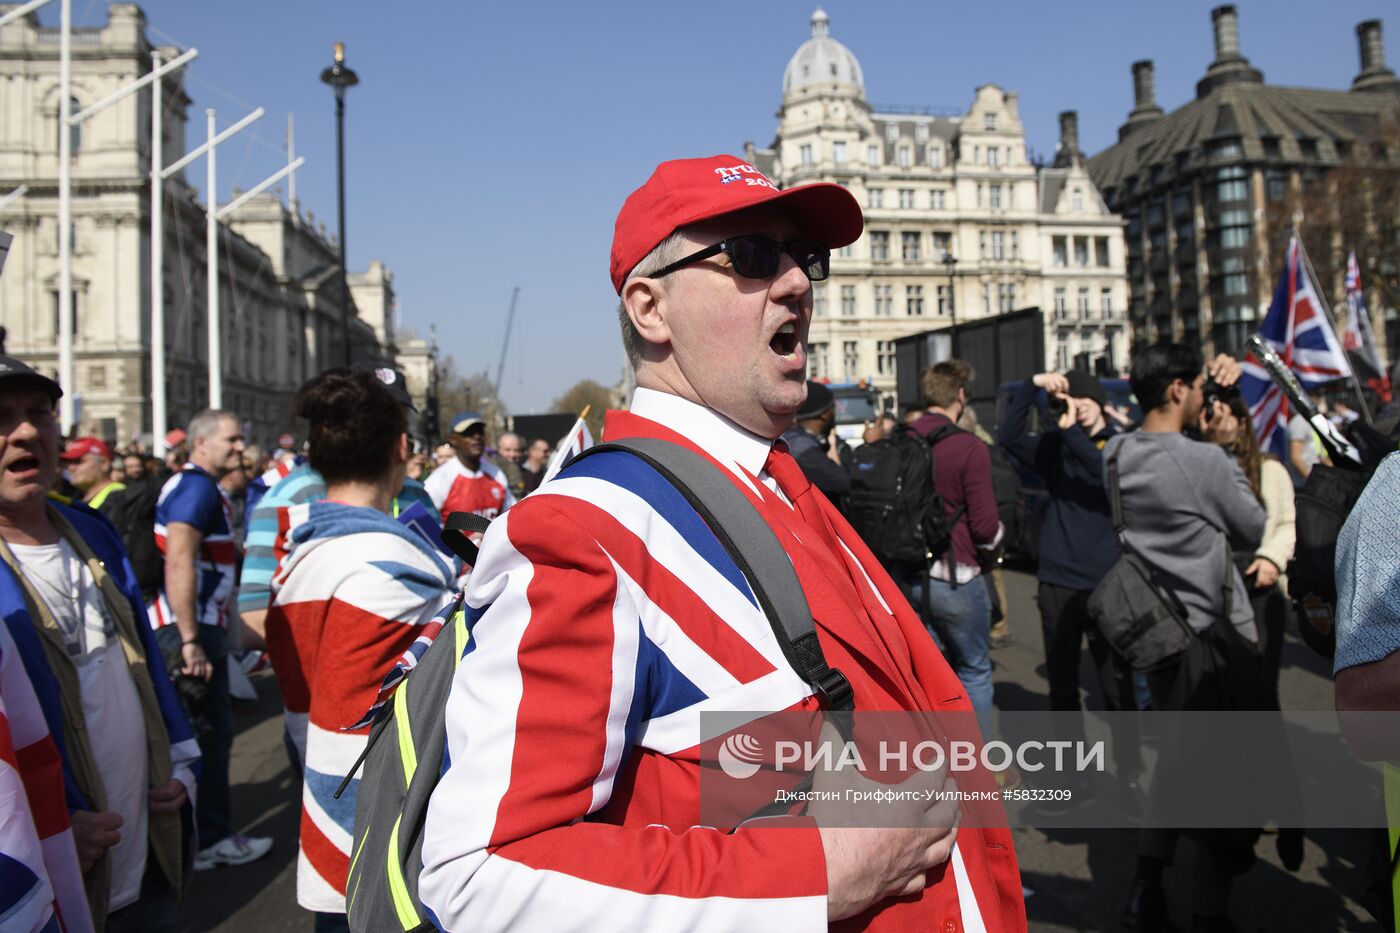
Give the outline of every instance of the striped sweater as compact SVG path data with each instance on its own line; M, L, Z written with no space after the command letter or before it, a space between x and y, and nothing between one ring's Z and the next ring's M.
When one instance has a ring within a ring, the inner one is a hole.
M346 732L375 700L381 681L445 600L456 570L420 536L377 510L322 500L286 508L288 551L272 581L273 600L267 619L267 643L284 700L287 726L304 764L297 884L298 902L308 910L343 913L358 779L336 800L333 793L367 744L368 728Z

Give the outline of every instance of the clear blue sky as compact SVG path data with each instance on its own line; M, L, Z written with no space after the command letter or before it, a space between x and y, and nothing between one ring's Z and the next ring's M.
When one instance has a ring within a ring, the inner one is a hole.
M296 116L298 153L308 158L297 183L302 204L335 229L334 126L331 92L317 80L339 39L363 83L348 93L348 234L351 269L380 258L393 268L403 324L424 333L435 323L440 347L468 371L496 371L512 286L522 289L503 381L503 397L516 414L541 410L579 378L616 382L622 362L607 267L613 220L625 196L663 159L740 151L745 139L766 146L774 137L784 66L808 33L814 0L765 0L757 3L597 2L377 2L333 0L150 1L143 4L155 39L201 50L188 81L192 146L204 136L204 107L216 107L222 128L260 104L269 116L221 150L221 200L235 184L248 188L285 163L282 145L287 112ZM1059 110L1078 109L1082 146L1092 154L1110 144L1132 104L1130 64L1141 58L1155 59L1159 103L1168 111L1188 101L1213 54L1209 3L1198 0L962 3L830 1L831 33L860 59L872 103L966 108L976 86L992 82L1018 92L1031 147L1053 153ZM1240 1L1241 50L1271 83L1345 89L1360 68L1354 26L1363 19L1386 18L1387 62L1400 67L1400 8L1391 0ZM102 0L73 0L75 23L98 24L106 16ZM56 24L56 3L42 17Z

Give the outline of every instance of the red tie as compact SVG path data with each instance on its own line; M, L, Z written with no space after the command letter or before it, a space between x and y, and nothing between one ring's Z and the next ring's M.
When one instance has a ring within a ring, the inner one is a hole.
M822 511L820 505L812 496L813 487L798 463L791 455L786 443L779 439L772 447L765 464L765 469L801 515L804 524L814 531L836 561L844 565L841 546L838 538Z

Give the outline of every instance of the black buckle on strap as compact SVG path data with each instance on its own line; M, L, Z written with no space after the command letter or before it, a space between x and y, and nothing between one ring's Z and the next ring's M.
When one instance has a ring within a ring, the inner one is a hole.
M823 673L819 674L813 684L816 693L820 699L822 708L828 711L848 711L853 709L853 690L848 680L840 670L828 667Z

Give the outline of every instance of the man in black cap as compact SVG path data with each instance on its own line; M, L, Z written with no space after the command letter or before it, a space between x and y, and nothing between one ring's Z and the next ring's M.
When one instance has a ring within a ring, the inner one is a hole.
M791 453L810 482L830 499L832 503L844 512L846 498L851 488L851 477L841 457L841 440L830 435L835 423L835 405L833 393L824 384L807 380L807 399L798 410L794 424L783 433L782 438L787 443Z
M1082 643L1087 636L1108 710L1136 710L1130 668L1117 657L1087 616L1087 598L1119 557L1119 548L1109 513L1102 450L1117 428L1103 416L1106 394L1098 379L1079 369L1067 373L1045 372L1028 379L1015 395L999 429L998 443L1019 463L1035 471L1044 481L1048 500L1041 519L1038 572L1038 602L1041 613L1051 711L1076 712L1081 710L1079 673ZM1137 781L1142 769L1135 736L1114 742L1125 804L1132 813L1141 803ZM1031 433L1028 418L1041 390L1047 398L1040 410L1040 433ZM1073 795L1080 800L1089 800L1088 795Z

